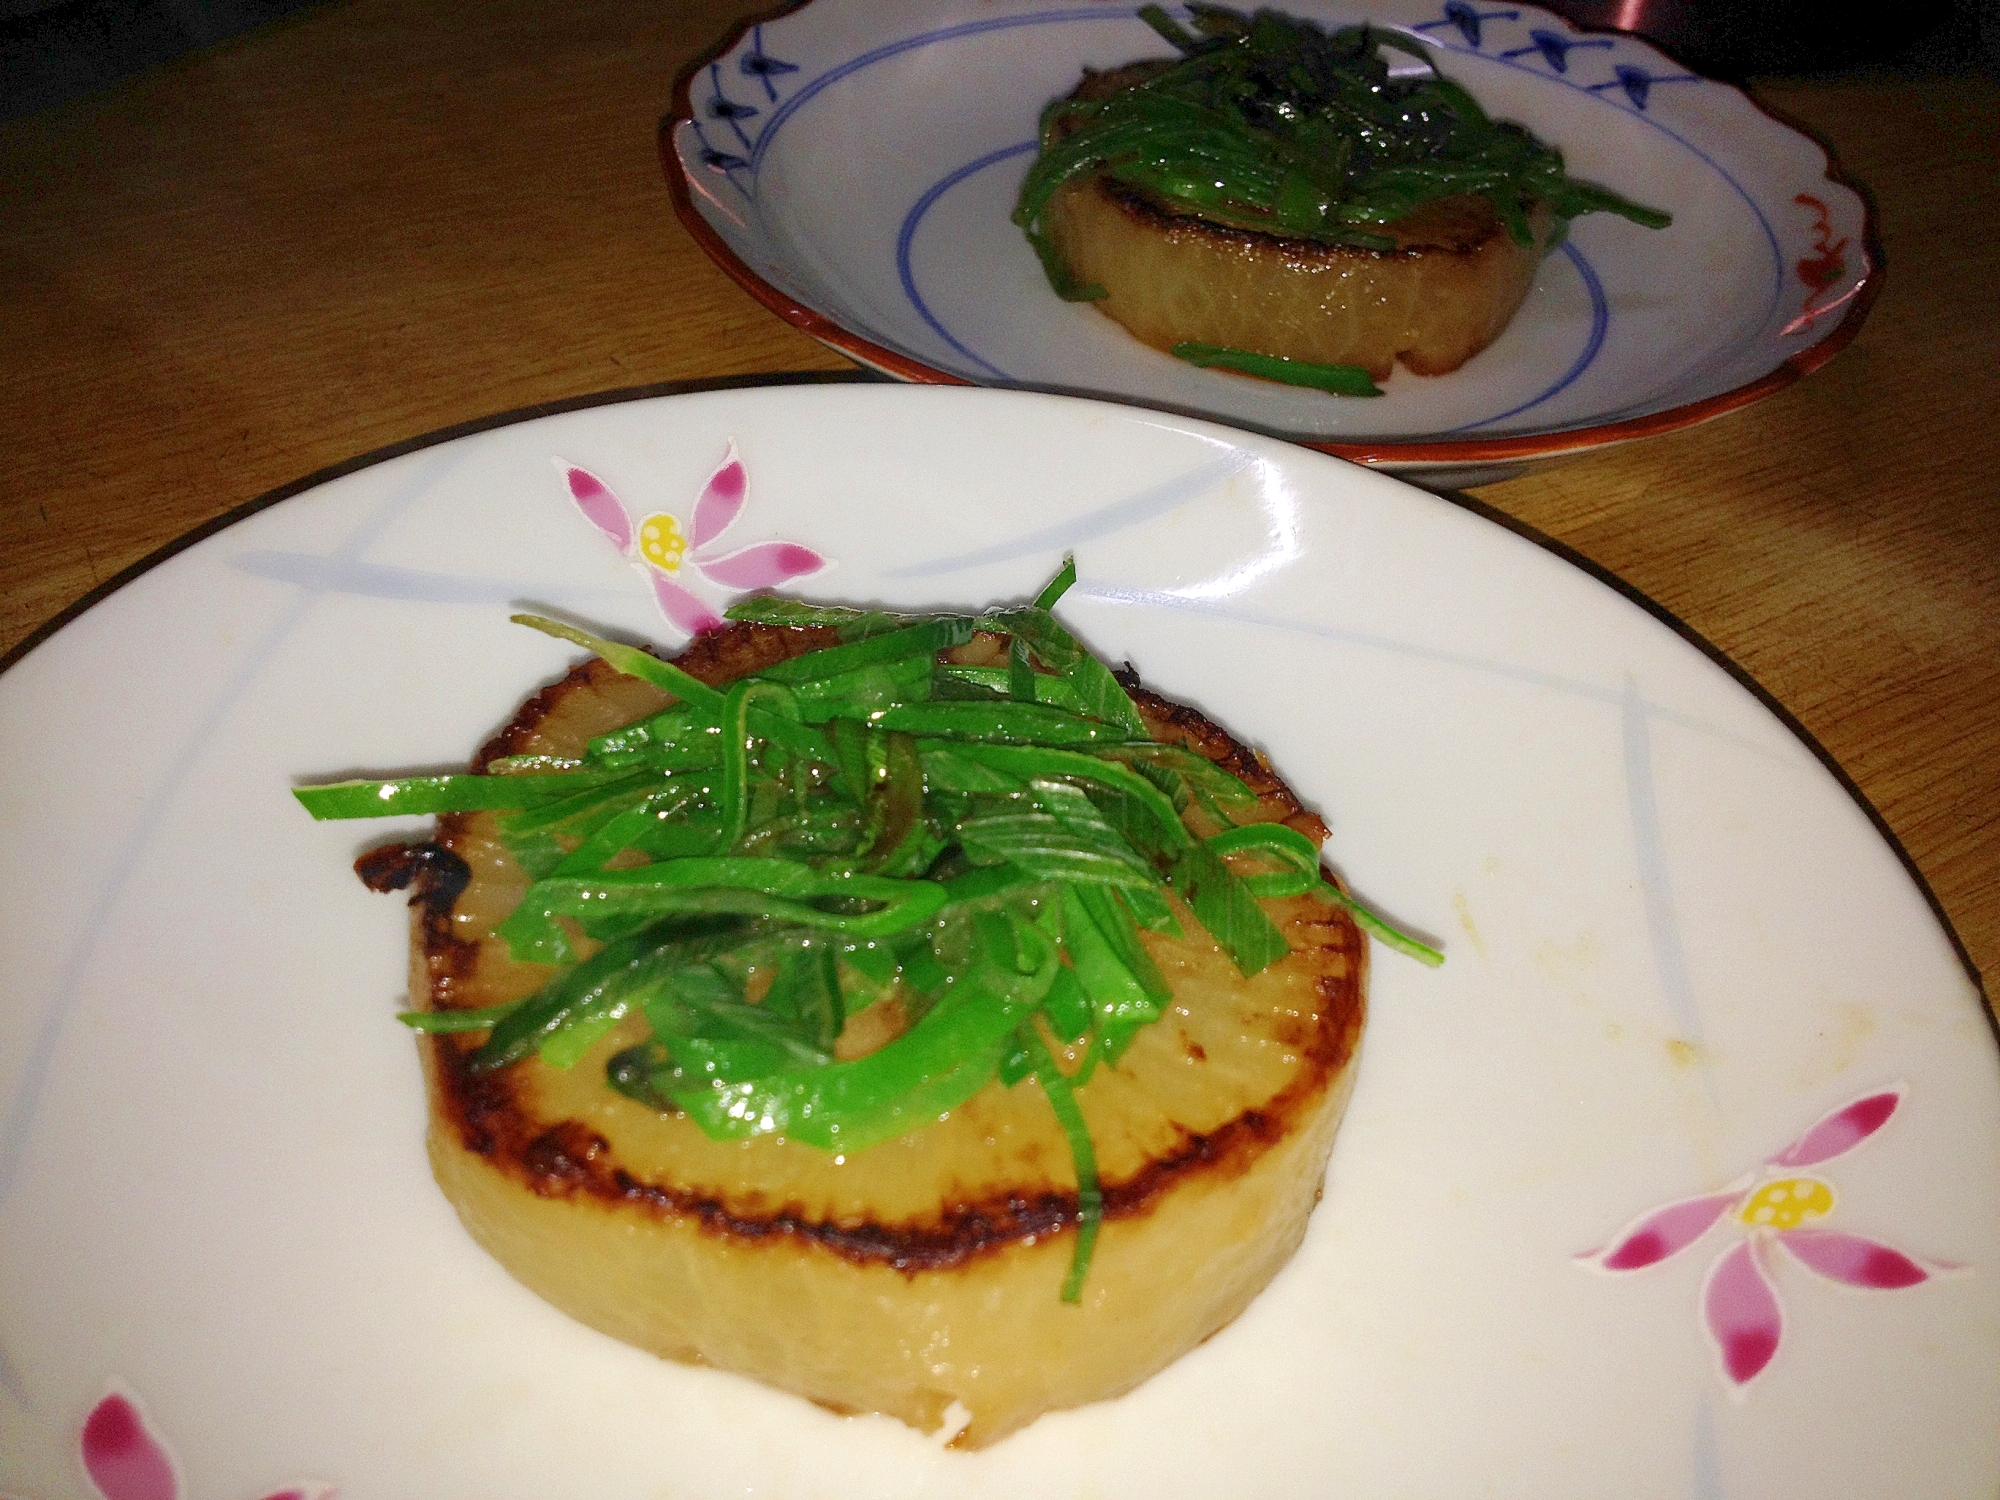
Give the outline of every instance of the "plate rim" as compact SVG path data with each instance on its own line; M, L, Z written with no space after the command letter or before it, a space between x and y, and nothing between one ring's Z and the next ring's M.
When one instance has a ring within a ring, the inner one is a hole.
M1822 180L1852 192L1861 206L1863 273L1839 320L1807 346L1792 353L1770 371L1729 390L1637 417L1491 438L1333 440L1250 427L1239 419L1118 393L1027 383L994 383L994 388L1022 389L1108 401L1252 430L1362 465L1398 471L1549 460L1699 425L1778 393L1824 366L1853 341L1881 292L1887 271L1873 194L1845 170L1834 148L1813 129L1764 104L1739 85L1701 75L1702 81L1737 94L1762 116L1817 149L1823 161ZM875 371L910 384L981 386L988 384L945 371L850 330L772 285L735 251L701 212L674 141L680 125L694 123L692 89L700 74L736 48L752 30L804 10L817 0L785 0L742 19L716 42L683 65L676 76L669 109L657 128L657 150L677 220L711 261L768 311L812 338ZM1635 32L1579 24L1536 6L1536 10L1575 35L1616 37L1639 44L1670 60L1671 55Z

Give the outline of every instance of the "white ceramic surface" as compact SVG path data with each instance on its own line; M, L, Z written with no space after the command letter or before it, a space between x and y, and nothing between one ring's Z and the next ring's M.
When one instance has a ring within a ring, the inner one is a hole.
M803 1500L1020 1496L1765 1500L1793 1496L1957 1500L2000 1492L2000 1066L1979 998L1917 887L1834 776L1741 685L1636 604L1522 538L1416 489L1280 442L1123 407L983 390L830 387L718 393L602 406L500 428L359 469L246 517L138 577L13 663L0 692L0 1494L25 1500L88 1496L86 1446L111 1500L298 1494ZM569 1321L514 1284L464 1234L427 1175L416 1049L392 1017L403 994L406 908L353 878L353 854L407 828L311 823L288 795L296 781L460 762L572 653L504 618L524 604L671 641L650 589L570 502L556 459L595 473L636 514L689 508L733 441L750 480L728 544L798 541L832 561L798 586L810 597L961 606L1028 593L1072 550L1082 579L1061 610L1087 642L1256 740L1334 828L1328 854L1363 895L1449 950L1438 972L1378 950L1361 1080L1303 1250L1238 1323L1126 1398L1042 1421L986 1453L956 1454L881 1418L842 1419L729 1375L662 1364ZM1747 1199L1767 1182L1823 1184L1833 1211L1797 1232ZM1757 1285L1783 1308L1771 1353Z
M1072 87L1083 70L1172 52L1129 5L1054 6L1046 0L815 0L746 31L685 79L662 146L686 222L715 257L768 306L839 349L903 379L1025 386L1120 397L1289 437L1438 483L1494 478L1500 468L1684 425L1752 401L1827 359L1855 330L1875 284L1865 203L1828 174L1821 148L1758 110L1739 90L1695 77L1635 38L1580 33L1544 10L1440 0L1296 0L1285 8L1330 26L1365 20L1428 45L1442 72L1466 85L1495 117L1523 123L1563 151L1572 174L1674 214L1672 227L1655 233L1602 213L1576 220L1569 243L1545 262L1523 311L1493 346L1452 375L1428 380L1399 371L1380 400L1343 399L1188 366L1142 345L1090 306L1059 302L1009 213L1030 160L1040 106Z

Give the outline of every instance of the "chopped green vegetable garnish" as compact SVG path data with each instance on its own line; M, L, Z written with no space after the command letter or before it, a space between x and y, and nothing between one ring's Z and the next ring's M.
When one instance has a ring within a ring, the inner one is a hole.
M1068 301L1102 298L1104 287L1081 285L1044 230L1043 215L1056 194L1069 184L1100 177L1166 210L1236 229L1377 251L1397 248L1386 227L1441 199L1483 196L1517 243L1532 243L1531 209L1545 205L1559 238L1569 218L1606 211L1653 229L1670 223L1669 215L1568 177L1561 154L1518 125L1492 120L1463 87L1437 73L1426 50L1410 37L1360 24L1331 31L1267 8L1250 15L1212 4L1190 4L1191 33L1154 4L1139 13L1181 56L1137 65L1130 83L1053 100L1041 113L1039 153L1023 181L1012 217L1032 243L1053 289ZM1350 395L1379 395L1364 373L1337 366L1246 365L1247 351L1184 345L1173 352L1186 359ZM1392 71L1383 49L1405 54L1424 66Z
M1282 383L1322 390L1332 394L1354 397L1378 397L1384 394L1367 370L1358 366L1322 364L1210 344L1184 342L1174 345L1170 353L1185 362L1204 368L1221 368Z
M1486 196L1526 243L1525 205L1544 200L1559 219L1605 210L1651 228L1665 226L1668 216L1567 176L1561 155L1516 125L1492 120L1461 86L1437 74L1424 47L1407 37L1358 24L1328 33L1309 22L1266 9L1249 16L1214 4L1188 7L1198 36L1186 32L1151 5L1142 13L1183 56L1162 63L1134 84L1100 96L1057 98L1042 113L1040 154L1023 182L1013 219L1039 242L1041 213L1059 187L1100 173L1171 208L1231 226L1366 248L1387 248L1370 227L1394 223L1430 201L1472 194ZM1426 72L1393 75L1382 49L1391 48L1426 65Z
M1094 1143L1073 1091L1072 1080L1061 1072L1047 1048L1030 1024L1022 1028L1029 1064L1063 1130L1070 1149L1077 1178L1077 1239L1060 1295L1063 1302L1079 1303L1101 1224L1103 1200L1096 1165Z
M1188 910L1248 976L1290 951L1257 898L1321 887L1316 849L1280 824L1226 825L1258 799L1238 778L1190 750L1153 741L1130 694L1049 612L1076 576L1068 562L1033 604L977 616L904 616L755 600L732 612L775 622L833 627L841 641L714 687L649 654L537 616L520 618L673 695L674 704L590 741L577 760L516 756L481 774L338 783L297 792L315 818L483 811L529 879L517 908L495 929L517 959L554 968L543 988L511 1005L403 1017L428 1034L487 1033L466 1056L478 1071L510 1067L532 1056L561 1069L605 1054L608 1085L654 1108L682 1113L720 1140L775 1133L828 1150L854 1150L922 1128L993 1082L1037 1079L1067 1138L1077 1173L1076 1249L1063 1297L1078 1299L1103 1210L1094 1150L1074 1093L1170 1006L1171 991L1141 938L1143 929L1179 934ZM902 1032L862 1057L835 1056L850 1015L893 996L908 1015ZM1061 1073L1037 1028L1076 1050L1077 1067ZM1184 805L1226 829L1200 841L1180 816ZM986 666L951 661L981 631L1005 637L970 653ZM1238 854L1257 867L1239 878L1224 860Z

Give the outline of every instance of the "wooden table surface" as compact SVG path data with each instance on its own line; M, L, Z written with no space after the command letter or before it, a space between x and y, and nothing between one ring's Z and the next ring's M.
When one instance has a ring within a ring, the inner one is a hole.
M338 0L0 132L0 654L188 529L327 465L497 412L657 383L853 368L758 306L710 263L673 217L654 141L678 68L753 7L740 0L495 0L471 10L399 0ZM2000 390L2000 235L2000 83L1980 78L1852 77L1759 81L1758 99L1819 135L1875 197L1890 276L1854 344L1818 374L1743 412L1475 491L1473 498L1578 552L1658 602L1753 676L1844 768L1913 860L1979 971L2000 973Z

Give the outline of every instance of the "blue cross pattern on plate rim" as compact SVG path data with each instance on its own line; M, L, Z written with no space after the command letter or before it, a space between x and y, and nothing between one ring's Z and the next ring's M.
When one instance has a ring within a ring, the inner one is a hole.
M1094 8L1041 12L972 22L921 33L868 50L808 79L798 79L802 66L766 51L764 23L753 26L735 60L735 70L746 82L750 99L731 97L726 80L726 58L708 64L709 96L689 123L700 145L703 165L724 176L747 198L754 198L754 180L768 141L789 114L827 86L852 73L898 53L987 31L1076 20L1101 21L1129 14ZM1537 61L1551 73L1589 94L1619 94L1634 111L1646 111L1655 85L1700 81L1699 75L1684 71L1660 73L1630 56L1634 46L1623 37L1567 35L1542 25L1528 25L1525 45L1502 46L1488 54L1486 42L1515 39L1493 36L1489 23L1504 22L1517 31L1523 14L1516 8L1481 9L1467 0L1448 0L1437 17L1408 28L1447 49L1485 55L1520 66ZM1572 54L1581 50L1609 65L1609 76L1587 82L1571 77ZM780 80L789 80L789 92L780 89ZM738 180L747 173L753 187Z

